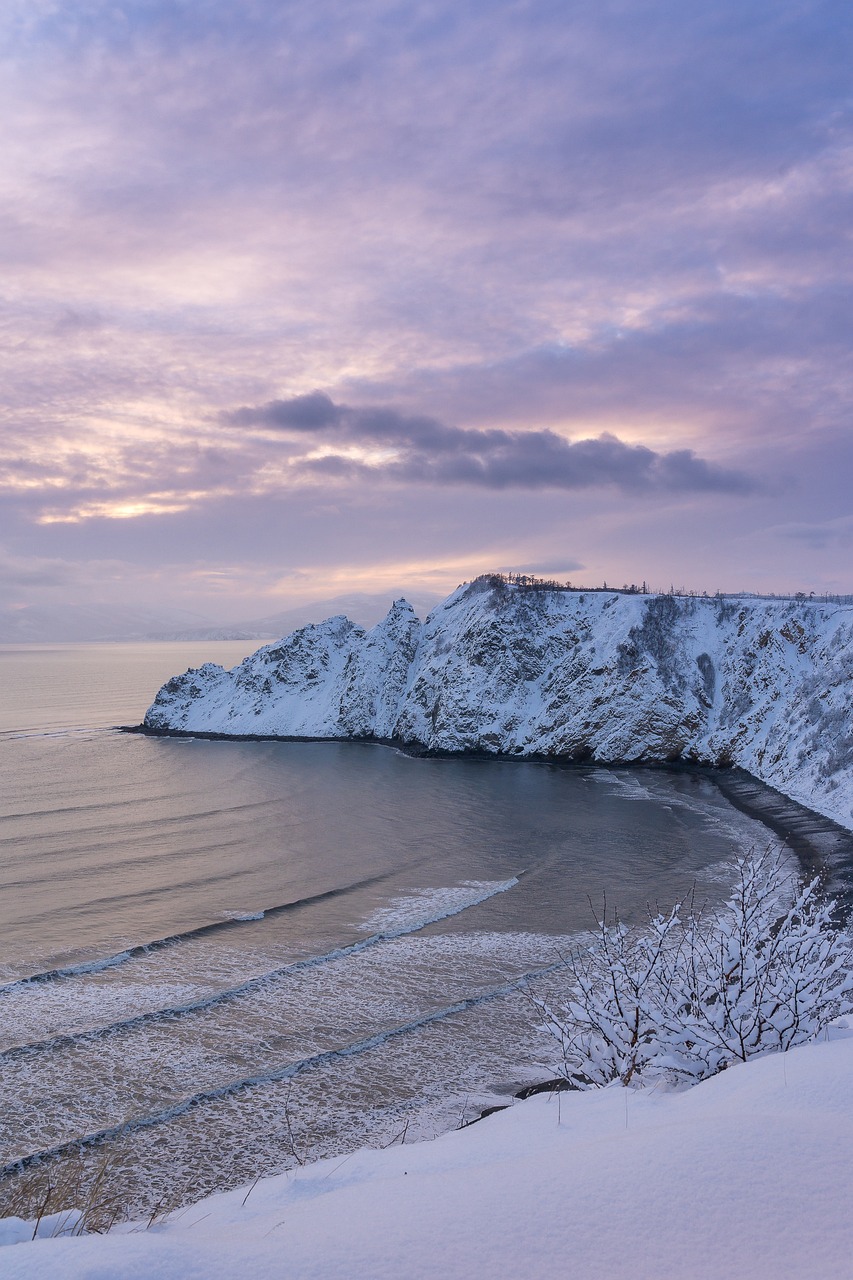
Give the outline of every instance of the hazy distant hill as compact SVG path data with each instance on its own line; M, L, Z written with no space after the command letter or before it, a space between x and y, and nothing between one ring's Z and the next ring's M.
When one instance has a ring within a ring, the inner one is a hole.
M238 622L227 626L213 626L163 631L151 634L147 638L158 640L214 640L279 639L304 626L343 614L362 627L369 628L385 617L393 600L405 596L422 620L443 597L433 593L406 592L403 588L382 593L351 593L315 601L273 614Z
M360 625L370 627L386 615L392 600L405 594L422 619L443 598L436 594L392 589L382 593L352 593L316 601L260 618L227 624L184 610L136 608L98 603L50 607L26 606L18 609L0 608L0 643L54 643L147 640L163 641L246 640L280 638L305 625L322 621L337 614L345 613Z
M241 624L253 631L276 638L282 637L295 630L311 623L317 623L341 613L360 626L370 628L385 617L393 600L405 597L422 620L444 597L435 593L413 592L401 588L379 593L351 593L313 602Z
M187 629L169 629L146 633L140 637L126 637L130 639L140 639L157 642L176 641L222 641L267 640L271 638L271 633L265 630L247 629L239 625L215 625L210 622L206 625Z
M100 603L90 603L83 605L41 606L34 605L17 608L0 607L0 643L52 643L139 639L155 630L180 629L211 625L202 615L183 610L139 608Z

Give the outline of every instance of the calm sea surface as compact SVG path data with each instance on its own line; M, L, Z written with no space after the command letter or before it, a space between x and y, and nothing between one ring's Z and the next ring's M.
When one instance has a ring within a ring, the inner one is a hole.
M355 1145L430 1136L554 1071L558 1058L518 980L552 966L592 920L589 902L614 904L628 921L654 901L668 904L694 887L712 902L727 890L726 861L740 849L769 843L766 829L733 809L708 779L692 775L457 760L413 760L386 748L358 744L213 742L124 735L113 726L137 723L168 676L209 659L231 667L256 645L200 644L0 647L0 1164L0 1213L11 1166L42 1153L87 1180L106 1162L127 1208L142 1213ZM561 981L559 972L535 979L543 990Z

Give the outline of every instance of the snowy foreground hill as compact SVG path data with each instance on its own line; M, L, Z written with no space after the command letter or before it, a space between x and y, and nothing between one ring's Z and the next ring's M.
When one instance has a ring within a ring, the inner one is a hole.
M414 750L493 753L615 762L677 760L739 765L780 791L846 826L853 827L853 607L797 602L531 590L484 578L461 587L420 624L410 605L399 599L382 622L367 632L340 615L262 648L229 673L211 663L168 681L144 719L149 730L244 735L384 739Z
M151 1229L128 1224L107 1235L12 1244L31 1237L33 1228L13 1219L0 1224L0 1273L7 1280L306 1280L552 1280L791 1280L809 1277L832 1280L853 1274L853 1163L853 1038L841 1038L751 1060L682 1093L614 1087L582 1093L537 1096L466 1130L417 1145L364 1151L310 1165L239 1190L212 1196Z

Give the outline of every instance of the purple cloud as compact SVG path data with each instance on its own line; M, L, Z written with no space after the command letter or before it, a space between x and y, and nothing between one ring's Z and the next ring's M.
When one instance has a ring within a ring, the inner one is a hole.
M0 458L10 555L32 545L51 564L71 545L94 561L120 543L129 574L164 563L189 594L198 562L227 559L233 528L243 567L297 545L304 563L332 565L336 554L378 567L416 520L405 554L421 567L459 547L460 570L552 559L560 545L609 578L766 586L820 571L828 579L850 574L843 522L849 518L853 245L849 235L853 164L853 9L841 0L724 0L706 7L654 0L435 3L321 0L311 4L83 0L75 5L9 0L0 13L6 72L0 90L5 146L0 329L6 337ZM38 525L39 519L76 513L79 524Z
M331 440L330 452L294 461L296 469L339 479L386 479L401 483L460 484L497 489L574 489L613 485L626 489L750 493L757 485L746 473L717 466L684 449L659 453L642 445L630 445L609 434L573 442L550 430L461 429L424 416L408 416L389 408L354 408L334 403L327 394L317 391L287 400L277 400L255 407L244 406L223 416L226 422L244 426L252 424L311 434L315 440ZM395 456L366 461L333 451L336 444L391 446Z

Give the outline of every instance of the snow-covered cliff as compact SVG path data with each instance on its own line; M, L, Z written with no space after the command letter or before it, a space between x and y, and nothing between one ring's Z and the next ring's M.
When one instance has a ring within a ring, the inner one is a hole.
M487 752L620 762L681 759L736 764L795 799L853 829L853 608L799 601L726 600L518 589L495 580L480 580L460 588L421 624L406 601L397 600L383 621L367 632L340 616L300 630L251 656L229 673L212 663L169 680L144 718L148 729L246 735L383 738L430 750Z

